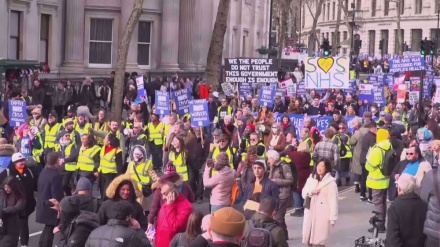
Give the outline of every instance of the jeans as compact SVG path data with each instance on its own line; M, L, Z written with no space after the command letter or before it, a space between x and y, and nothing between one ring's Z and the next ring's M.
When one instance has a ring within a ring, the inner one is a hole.
M229 205L211 205L211 214L212 214L218 210L226 207L229 207Z
M27 216L20 217L19 219L20 235L20 244L23 246L27 246L29 241L29 222L28 224L29 215L25 215Z
M294 191L293 194L293 203L294 209L299 209L303 208L304 203L304 199L302 197L301 192L298 192Z
M372 192L372 196L373 196L372 200L374 207L374 211L378 212L379 213L378 218L381 222L377 224L380 225L385 225L386 216L387 204L386 199L387 193L387 189L373 189Z
M106 110L109 109L109 104L105 101L104 100L100 100L100 107Z
M54 237L53 230L56 227L52 225L45 225L39 239L38 247L45 247L52 246Z

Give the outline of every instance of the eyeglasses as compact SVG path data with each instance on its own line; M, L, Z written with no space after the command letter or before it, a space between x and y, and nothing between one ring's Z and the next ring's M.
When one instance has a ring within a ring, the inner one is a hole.
M345 127L339 127L339 129L345 129Z
M223 139L224 140L219 140L219 142L227 142L227 141Z
M407 151L406 155L414 155L414 153L408 153Z
M251 137L250 141L257 141L257 139L252 139Z

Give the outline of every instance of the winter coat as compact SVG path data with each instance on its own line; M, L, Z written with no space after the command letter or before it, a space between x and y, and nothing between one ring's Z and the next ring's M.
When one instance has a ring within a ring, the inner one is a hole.
M275 183L278 187L280 192L279 196L280 200L289 199L292 197L292 188L294 181L290 165L282 161L278 161L275 165L271 167L269 174L269 179L275 182Z
M166 204L162 205L158 215L157 220L155 242L155 247L168 247L172 239L176 234L180 232L184 232L186 228L188 219L193 209L192 205L182 194L178 194L178 195L174 203L170 204Z
M37 189L37 183L38 179L34 173L28 168L25 168L23 174L20 174L15 168L14 164L10 163L7 169L3 170L0 174L0 184L3 184L8 175L8 168L9 170L9 176L12 176L18 178L22 185L25 191L26 201L25 209L21 212L20 217L30 216L35 211L36 203L34 193Z
M273 149L279 152L283 151L286 145L286 136L281 132L280 134L279 132L279 137L276 145L272 147L274 148ZM269 150L269 148L272 138L274 138L274 136L272 132L271 132L267 138L265 139L264 143L267 150Z
M360 163L361 165L365 165L366 163L366 157L369 150L372 147L376 144L376 134L370 131L368 131L364 136L362 139L361 144Z
M98 199L94 199L92 195L90 194L75 194L77 195L72 195L79 198L80 206L80 210L85 211L92 212L96 212L95 205L95 200L99 200Z
M85 245L87 247L151 247L151 245L145 234L143 230L134 230L128 227L127 223L120 220L114 219L110 219L107 224L99 227L92 231L89 236Z
M350 138L349 143L352 148L353 152L353 157L351 160L351 171L357 175L361 175L362 171L362 167L360 162L362 149L362 140L364 136L368 133L369 129L367 128L361 127L359 130L355 131L353 135Z
M278 186L266 176L259 182L262 184L262 188L261 193L267 196L270 196L274 198L278 201L279 201L279 196L280 194ZM243 192L244 198L243 202L245 202L250 198L252 197L255 185L256 179L256 177L252 182L252 183L243 187Z
M286 240L285 232L284 231L280 226L275 226L270 232L272 239L273 243L272 244L273 247L285 247L289 246ZM267 215L257 212L251 217L253 218L249 219L254 223L255 228L264 228L270 226L268 225L276 224L278 225L277 221ZM246 223L243 235L246 239L246 237L249 233L250 229L249 224L247 221Z
M17 223L19 220L19 215L24 208L26 203L25 193L22 187L14 189L18 192L8 194L1 188L0 195L0 217L3 221L6 227L6 231L4 235L0 237L0 246L5 247L16 247L18 243L19 235L19 227L17 227Z
M185 238L185 233L179 233L175 235L170 244L170 247L188 247L189 245L194 239L188 243L186 237Z
M386 244L388 246L396 246L407 247L424 246L426 236L423 234L423 226L426 218L427 210L427 206L416 193L411 193L398 196L389 207L387 215L388 217L387 221Z
M0 144L0 172L1 172L8 167L11 161L12 155L12 154L16 152L16 150L14 146L10 144Z
M319 181L311 176L308 179L305 186L302 191L302 195L304 199L315 189L320 189L319 194L311 196L310 209L305 209L304 214L303 229L302 231L304 244L321 245L326 245L326 241L328 237L331 225L335 223L338 217L338 191L335 179L328 173Z
M56 88L52 97L53 106L62 106L66 105L68 97L67 96L67 92L65 88L59 89L60 88Z
M420 197L424 202L428 204L428 210L426 215L426 219L424 223L424 232L427 236L438 239L440 230L440 206L437 198L435 186L438 186L440 192L440 174L437 169L433 169L427 173L422 181L421 189L420 193ZM434 184L434 175L437 175L439 184Z
M287 153L295 167L298 175L298 180L296 186L296 190L297 192L301 192L307 180L310 175L310 164L311 158L310 153L306 152L293 151Z
M421 160L416 174L414 177L416 181L416 192L419 193L419 190L423 179L426 174L432 169L430 164L427 161L423 160L422 162ZM409 162L408 160L404 160L399 162L394 169L392 174L391 177L395 177L393 176L397 174L401 175L404 170Z
M83 247L85 244L91 232L95 229L99 227L97 216L94 212L81 211L79 215L70 223L68 229L62 229L54 234L54 238L53 243L54 247Z
M41 173L38 179L38 192L36 210L36 222L42 224L53 226L57 225L57 216L58 212L50 207L49 205L43 204L48 200L53 198L60 202L64 195L62 185L62 181L60 171L56 169L46 166Z
M34 86L32 90L31 91L32 101L32 105L41 105L42 107L45 95L44 89L42 84L41 84L37 87Z
M148 223L153 224L155 223L155 220L162 205L165 203L162 197L161 190L161 185L158 180L152 184L153 196L153 197L150 208L150 212L148 215ZM174 183L178 188L180 194L181 194L191 203L195 202L195 197L193 192L190 186L187 182L183 181L183 178L180 174L180 179Z
M142 193L141 192L136 185L136 181L130 178L130 176L125 174L126 175L121 175L115 178L109 185L106 190L106 195L109 199L103 202L99 209L98 214L98 220L100 225L103 225L107 223L109 219L108 214L113 208L116 202L118 202L114 198L116 193L119 193L118 187L122 181L128 180L132 182L135 191L130 191L131 195L136 195L136 199L137 198L141 197ZM135 219L140 223L141 229L146 230L148 226L146 216L144 215L144 211L140 203L136 201L132 201L128 201L132 204L133 210L131 215L133 219Z
M213 205L218 206L231 205L231 193L232 187L235 181L235 170L228 166L224 166L221 170L211 177L210 178L211 169L205 169L203 176L203 183L206 188L212 188L210 200L210 204Z

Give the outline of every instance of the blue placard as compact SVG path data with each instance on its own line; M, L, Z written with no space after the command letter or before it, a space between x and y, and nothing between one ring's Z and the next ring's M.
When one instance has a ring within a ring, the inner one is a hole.
M183 115L189 112L189 100L192 100L193 98L191 93L189 89L180 89L182 90L177 90L172 93L173 95L173 99L176 105L176 110L178 114L182 116Z
M260 88L259 99L259 103L261 106L272 107L274 102L275 94L275 88L270 86L263 86Z
M422 56L405 56L402 58L394 58L390 60L389 61L390 72L403 72L412 71L425 70L425 61Z
M360 90L359 93L359 99L363 101L365 100L369 102L373 102L374 98L373 90Z
M191 123L193 127L206 127L210 125L208 106L207 101L204 99L201 99L197 100L190 100L189 102L189 106L191 117Z
M286 90L284 89L277 89L275 93L275 96L281 96L281 101L282 99L283 104L285 104Z
M384 91L383 82L379 81L377 81L373 83L374 86L372 91L374 99L374 103L380 104L378 105L382 106L386 104L385 94Z
M297 86L297 93L296 91L297 97L305 97L306 93L306 90L304 81L302 81L298 83Z
M160 115L165 115L170 114L170 97L168 92L165 92L156 90L155 93L155 101L156 113Z
M248 82L243 82L238 84L239 95L244 98L245 98L249 95L253 96L253 91L252 84Z
M12 127L17 127L24 123L28 122L27 121L26 101L18 100L8 100L9 112L9 125Z

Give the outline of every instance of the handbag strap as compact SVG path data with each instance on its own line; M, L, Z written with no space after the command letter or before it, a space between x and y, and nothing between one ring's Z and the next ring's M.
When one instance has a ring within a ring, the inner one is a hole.
M434 171L433 170L434 181L435 185L434 186L436 196L438 205L440 205L440 194L438 175L438 171L437 169L433 169Z
M133 165L133 169L135 173L135 174L137 177L139 181L140 183L141 181L140 177L136 169L135 164L134 162ZM145 167L145 162L144 165Z

